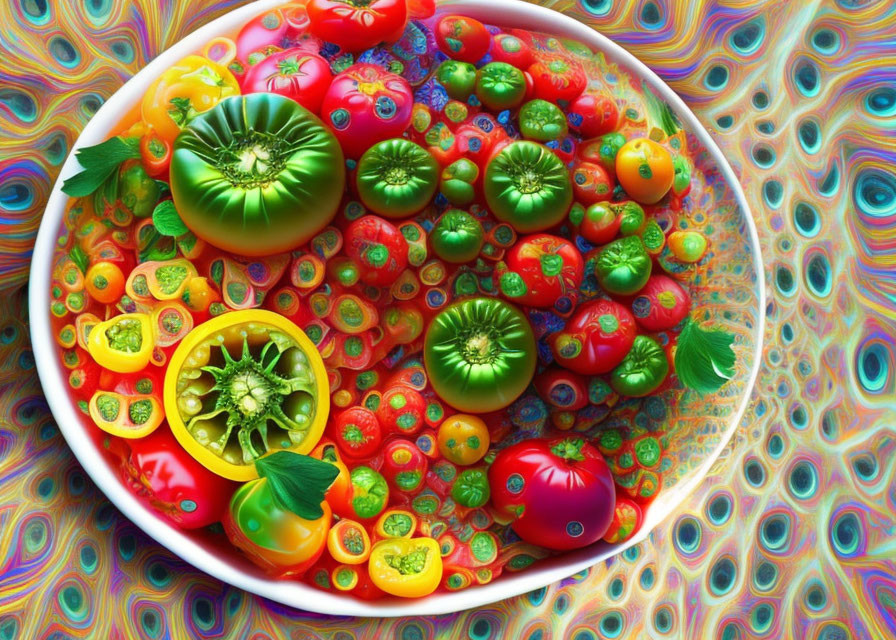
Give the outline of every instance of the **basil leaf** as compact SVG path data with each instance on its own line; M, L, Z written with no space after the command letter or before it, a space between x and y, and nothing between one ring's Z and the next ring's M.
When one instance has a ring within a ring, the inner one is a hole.
M731 347L734 341L734 335L726 331L718 329L702 329L692 320L688 320L678 339L674 358L676 373L679 379L685 386L702 394L715 392L733 377L736 355Z
M339 474L339 469L334 465L302 454L281 450L272 453L256 460L255 465L260 477L265 478L269 484L275 499L284 508L307 520L315 520L323 516L323 511L320 505L324 501L326 492Z
M62 191L71 197L83 197L94 193L115 172L123 162L140 157L139 146L139 138L130 138L114 137L100 144L79 149L76 153L76 158L82 167L82 171L68 179L63 184Z
M153 224L160 235L176 237L186 234L189 230L180 217L172 200L165 200L157 205L153 211L152 216Z
M74 262L81 272L86 275L89 265L89 258L82 249L78 245L74 245L69 254L70 259Z

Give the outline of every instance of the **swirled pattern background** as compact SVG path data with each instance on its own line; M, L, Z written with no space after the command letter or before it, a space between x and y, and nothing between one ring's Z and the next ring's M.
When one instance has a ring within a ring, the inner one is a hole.
M896 135L896 4L887 0L543 0L545 4L594 26L647 62L685 99L720 144L741 178L760 229L769 299L763 366L750 408L731 445L703 485L649 540L591 571L499 605L434 619L376 620L327 618L297 612L241 592L200 574L149 540L111 506L75 462L46 408L29 349L23 287L43 203L72 142L98 105L149 59L193 29L243 2L230 0L7 0L0 4L0 441L0 638L335 638L552 638L722 638L879 639L896 637L896 426Z

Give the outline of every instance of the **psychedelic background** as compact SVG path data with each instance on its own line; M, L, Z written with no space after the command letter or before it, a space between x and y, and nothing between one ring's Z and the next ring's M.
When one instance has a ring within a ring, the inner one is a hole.
M0 638L294 638L492 638L721 638L882 639L896 636L896 278L896 4L889 0L546 0L542 3L591 24L644 60L685 99L717 140L743 182L760 231L769 299L763 365L750 407L731 445L698 491L643 544L575 578L494 606L434 619L378 620L328 618L297 612L228 587L192 569L150 540L112 507L75 461L47 411L29 350L23 288L42 208L60 166L79 131L99 105L150 58L208 20L244 2L232 0L5 0L0 7Z

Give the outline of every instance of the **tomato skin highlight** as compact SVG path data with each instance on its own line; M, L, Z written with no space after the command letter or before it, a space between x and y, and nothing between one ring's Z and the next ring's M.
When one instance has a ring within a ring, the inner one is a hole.
M555 307L562 312L567 312L575 307L584 274L584 260L574 245L566 239L548 234L533 234L519 239L507 253L503 264L499 264L495 271L496 285L503 295L514 302L522 305L543 308Z
M341 413L331 422L327 429L328 434L333 437L342 453L347 457L355 459L363 459L371 457L378 451L382 440L382 428L379 420L373 412L365 407L352 407Z
M267 57L250 68L240 83L244 93L263 92L276 93L291 98L315 114L319 114L322 102L333 77L328 62L320 56L298 48L279 52Z
M645 285L631 301L632 311L638 325L648 332L655 332L671 329L684 320L688 315L691 305L690 299L684 289L673 279L663 274L658 273L651 276Z

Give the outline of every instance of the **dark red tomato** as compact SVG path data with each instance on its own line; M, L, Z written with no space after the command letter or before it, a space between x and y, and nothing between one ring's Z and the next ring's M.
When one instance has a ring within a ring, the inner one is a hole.
M570 102L577 98L585 89L587 82L584 70L577 62L556 54L540 53L536 62L529 66L528 71L533 77L535 97L556 103L559 99Z
M358 581L355 587L351 590L352 595L366 601L373 601L378 600L388 595L374 584L369 575L366 564L361 565L355 565L358 572Z
M551 406L566 411L575 411L582 408L588 404L589 400L587 383L583 377L571 371L558 368L550 368L535 377L535 388L542 399Z
M543 308L552 307L564 313L574 308L584 273L584 259L572 243L562 238L548 234L533 234L519 239L507 253L504 261L496 270L496 284L504 296L521 305Z
M611 242L618 235L623 217L617 214L616 210L604 202L598 202L586 208L578 230L580 235L593 245L602 245Z
M191 529L207 526L220 520L226 510L232 495L238 485L208 470L181 447L166 425L163 425L144 438L128 440L130 454L121 462L120 471L123 479L134 493L144 498L153 507L182 528Z
M597 164L579 161L575 163L572 172L573 187L576 201L588 206L597 202L610 200L613 194L615 182L604 168Z
M392 488L402 493L415 493L422 488L429 466L428 459L414 443L403 438L396 438L386 443L383 449L383 465L380 472Z
M266 92L275 93L289 97L316 114L320 112L322 102L332 80L332 76L328 62L320 56L300 49L291 49L271 55L250 68L240 83L243 93Z
M441 51L453 59L473 63L478 62L488 51L491 44L491 36L482 23L470 17L454 15L448 15L440 18L436 24L435 29L436 40Z
M662 274L655 274L650 277L645 285L632 300L631 305L635 320L646 331L654 332L670 329L676 326L688 315L690 308L690 299L682 287L674 279Z
M411 435L420 430L425 422L427 403L423 396L416 390L406 385L397 385L389 388L384 392L376 414L385 431Z
M623 360L631 348L637 332L636 323L630 311L618 302L602 299L596 299L581 305L562 331L550 335L550 344L557 363L571 370L584 375L595 375L609 372Z
M358 63L335 76L324 97L321 109L321 118L332 128L346 156L350 158L358 158L373 144L391 138L400 137L411 121L413 98L411 88L405 79L374 64Z
M533 63L533 55L530 46L525 42L519 38L513 35L505 33L500 33L493 36L493 43L491 49L491 56L494 61L504 62L524 71Z
M615 101L608 95L604 93L589 93L582 94L571 103L568 109L567 116L570 127L584 137L588 138L602 135L615 130L619 124L619 111Z
M507 516L518 516L510 526L525 541L552 549L565 550L583 547L597 541L606 533L614 514L615 490L611 473L600 452L580 438L530 439L511 446L499 452L489 470L492 503L497 510Z
M78 400L89 402L94 393L99 387L103 370L86 351L77 346L74 349L76 356L76 364L69 373L69 385L73 393Z
M384 219L373 215L367 215L356 220L349 225L345 233L344 245L346 253L360 268L360 279L366 284L383 287L391 285L406 267L408 262L408 243L397 227Z
M368 458L376 454L379 449L382 438L382 428L380 422L375 413L366 408L358 406L348 409L340 414L327 425L327 433L336 443L341 453L350 458L359 459Z
M310 32L323 40L336 44L342 49L349 52L360 52L384 42L394 42L402 37L408 18L408 8L406 0L308 0L306 7L310 24Z

